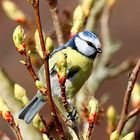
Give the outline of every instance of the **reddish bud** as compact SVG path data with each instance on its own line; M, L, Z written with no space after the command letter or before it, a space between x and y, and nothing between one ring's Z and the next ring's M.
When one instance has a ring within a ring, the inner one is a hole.
M45 133L45 129L43 128L39 128L39 130L41 133Z
M11 112L10 111L6 111L5 114L6 118L7 117L11 116Z
M14 20L18 23L25 23L25 19L17 18Z
M2 117L2 111L0 111L0 117Z
M24 42L22 43L20 48L16 48L16 49L21 55L26 54L26 43Z
M13 121L13 117L10 111L6 111L5 116L5 120L9 122L9 123Z
M72 33L69 35L69 39L70 39L76 35L76 33Z
M97 113L95 113L97 112L93 113L89 116L88 121L90 123L91 123L95 122L97 117Z
M26 43L24 41L22 44L23 50L26 50Z
M66 77L62 77L60 80L60 76L61 75L57 74L59 80L59 84L62 85L64 85L66 81Z

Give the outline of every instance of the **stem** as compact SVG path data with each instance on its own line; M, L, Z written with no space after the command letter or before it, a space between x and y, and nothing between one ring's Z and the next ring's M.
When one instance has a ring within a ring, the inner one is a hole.
M48 5L49 5L52 16L54 26L56 33L58 44L59 45L63 45L64 43L63 33L62 30L59 17L58 13L57 0L46 0L48 1Z
M114 78L118 76L119 75L120 75L125 72L129 70L131 68L135 66L136 64L137 59L132 59L134 60L127 58L129 59L127 59L119 65L113 68L111 68L108 76L108 80L110 78Z
M119 135L121 134L125 124L128 116L127 117L128 113L128 106L130 101L131 93L133 89L135 83L138 75L138 73L140 70L140 59L139 59L130 76L127 87L125 94L125 96L122 110L121 115L121 117L117 127L117 131Z
M65 88L66 90L65 83L64 83L59 85L61 90L61 92L62 102L67 112L69 113L73 110L72 109L69 104L67 100L66 92Z
M38 79L39 81L39 79L34 70L32 66L31 59L29 53L26 53L25 58L26 56L26 61L24 65L25 65L30 74L34 81L35 83ZM46 129L45 133L44 131L43 133L47 135L50 140L54 140L49 134L47 128L47 126L45 121L41 116L41 119ZM44 92L47 92L47 89L45 88L41 88L43 89L38 89L44 96Z
M36 83L37 80L39 80L39 78L35 72L32 65L31 60L31 59L28 53L26 53L25 55L26 59L25 57L26 61L24 62L20 62L23 63L26 67L27 69L34 81ZM44 87L44 88L37 89L44 95L42 96L46 96L46 95L48 91L48 89Z
M50 78L49 71L49 62L48 60L49 58L47 54L45 49L45 45L43 37L41 22L40 18L39 7L39 0L38 0L34 6L33 5L35 14L36 22L37 26L40 40L40 42L43 54L43 59L45 70L46 82L46 86L48 90L45 93L48 98L48 103L52 113L51 113L54 119L55 125L56 125L58 134L60 138L61 139L65 140L66 139L65 136L61 123L59 121L57 114L56 115L55 105L52 99L51 90Z
M48 127L45 120L44 120L42 116L41 115L41 119L43 123L46 127L46 131L43 133L46 134L48 136L49 140L55 140L49 133Z
M66 93L66 89L65 84L66 81L62 82L64 83L60 83L59 81L60 85L59 84L61 91L62 102L65 108L69 115L71 115L72 112L74 107L72 106L74 105L70 105L67 99ZM71 118L73 119L69 119L72 121L71 128L72 128L79 139L79 140L83 140L83 137L80 129L76 119L75 118Z
M30 74L35 82L37 81L35 80L39 80L39 79L34 70L31 62L31 58L30 58L29 54L26 54L26 61L25 65ZM28 52L27 51L27 53L28 53Z
M106 0L99 0L101 1L96 1L95 4L93 4L90 14L87 20L87 22L85 28L86 30L95 31L95 30L97 23L98 19L99 21L100 16L99 16L101 13L103 9L106 2Z
M7 117L11 119L9 120L5 118L5 119L9 124L15 131L16 135L18 139L19 140L23 140L20 130L19 126L16 124L13 116L9 110L9 112Z
M138 107L131 111L128 115L126 121L127 121L131 118L138 114L140 111L140 106L138 106Z
M94 126L94 125L93 121L92 123L89 123L88 130L86 137L86 140L90 140L91 138L92 131Z
M15 124L15 121L14 124L11 125L15 131L17 136L18 140L23 140L20 130L18 125Z
M100 28L101 40L103 48L103 53L95 64L96 69L93 72L88 80L87 84L87 88L90 94L95 95L95 94L97 90L108 77L110 73L110 69L111 69L109 66L110 63L114 54L118 51L121 46L117 43L111 43L113 42L110 34L109 26L109 22L111 13L111 8L113 8L106 5L106 7L105 8L103 4L103 9L101 18L100 19ZM102 0L101 1L102 3ZM93 9L94 11L94 8Z

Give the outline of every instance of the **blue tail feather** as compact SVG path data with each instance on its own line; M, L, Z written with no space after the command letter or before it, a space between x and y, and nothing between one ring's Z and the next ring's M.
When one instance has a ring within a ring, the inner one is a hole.
M23 108L20 112L18 116L19 119L22 119L28 124L31 122L34 117L39 111L45 103L47 101L42 99L43 98L38 98L42 96L40 92L38 92L29 103L28 105Z
M34 117L39 111L43 106L46 101L41 101L43 100L38 99L36 102L29 111L29 113L28 111L24 119L27 124L29 124L32 120Z

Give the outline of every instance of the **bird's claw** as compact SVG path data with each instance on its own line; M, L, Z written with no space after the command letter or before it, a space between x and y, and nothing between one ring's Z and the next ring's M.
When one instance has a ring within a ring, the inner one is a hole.
M68 120L74 121L78 118L77 114L77 110L74 106L71 112L69 112L68 117L67 115Z

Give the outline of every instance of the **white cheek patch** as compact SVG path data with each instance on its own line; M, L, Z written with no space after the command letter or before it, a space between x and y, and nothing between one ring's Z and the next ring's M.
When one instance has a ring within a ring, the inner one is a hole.
M86 42L78 37L75 38L75 43L78 50L78 51L87 56L90 56L94 54L95 53L95 49L94 48L89 46Z

